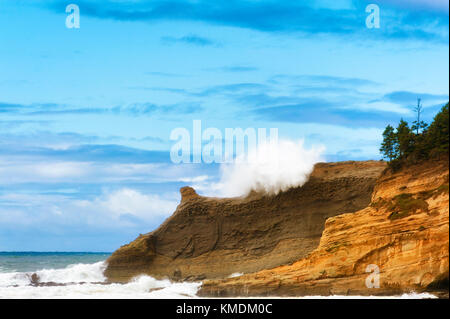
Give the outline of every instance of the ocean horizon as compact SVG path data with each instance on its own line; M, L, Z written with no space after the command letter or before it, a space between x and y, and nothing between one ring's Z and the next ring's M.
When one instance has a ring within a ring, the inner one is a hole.
M0 255L15 254L112 254L112 252L98 251L0 251Z
M112 254L108 252L64 252L50 251L46 252L32 251L2 251L0 254L0 273L11 272L34 272L46 269L60 269L75 264L89 264L101 261L104 261Z

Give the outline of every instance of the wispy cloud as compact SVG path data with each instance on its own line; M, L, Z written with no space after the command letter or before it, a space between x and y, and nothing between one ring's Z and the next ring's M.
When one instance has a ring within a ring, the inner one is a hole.
M122 114L136 116L159 114L169 115L170 114L189 114L199 112L203 110L203 107L198 103L180 103L163 105L159 105L152 103L135 103L111 107L76 107L62 104L48 103L18 104L0 102L0 113L5 113L21 115L59 115L82 114Z
M150 72L145 72L146 75L156 76L167 77L185 77L186 75L174 73L165 72L153 71L148 71Z
M130 4L124 2L106 1L99 3L80 1L78 3L84 15L102 19L112 19L122 21L195 21L228 26L251 29L266 32L294 32L306 34L330 34L347 37L353 35L367 39L410 39L428 41L448 42L448 9L441 6L435 6L438 11L416 10L422 7L434 7L424 5L425 1L410 1L405 5L399 6L400 1L391 1L382 3L383 25L379 32L368 32L364 24L366 16L365 9L367 2L360 0L353 0L351 6L337 8L311 5L303 1L286 1L282 2L273 0L253 1L240 1L234 0L218 2L203 0L196 1L180 0L163 1L159 0L153 0ZM60 12L66 3L62 1L54 1L48 6L53 10Z
M384 2L390 5L405 9L416 10L427 10L439 12L444 12L442 13L448 12L449 8L449 2L446 0L432 0L434 1L426 0L385 0Z
M52 122L48 120L0 120L0 130L3 129L7 129L17 128L30 125L36 125L40 126L43 125L47 125Z
M204 70L209 71L218 72L216 71L223 72L240 73L258 71L259 69L260 68L249 66L240 66L236 65L234 66L226 66L214 68L209 68Z
M400 91L381 93L386 84L363 78L328 75L300 74L276 74L261 82L247 82L216 85L195 89L157 88L144 88L151 90L159 90L178 94L190 98L206 99L210 98L219 99L235 107L243 106L238 112L244 117L251 116L259 120L278 122L303 123L316 123L329 124L353 127L382 127L389 123L396 123L400 117L408 118L413 116L412 107L416 102L418 97L422 98L423 103L427 108L437 107L448 100L448 94L435 94L422 92Z
M321 123L354 127L379 127L398 120L400 114L393 112L381 111L377 110L349 109L344 109L341 105L332 103L329 101L317 99L318 100L311 100L307 102L299 104L282 105L269 107L258 108L251 110L258 118L270 121L298 123Z
M317 85L330 87L331 86L347 87L349 86L354 87L369 86L380 85L376 82L371 80L366 79L349 77L345 77L326 75L319 75L301 74L299 75L280 74L272 76L268 82L285 84L288 83L306 84L309 86L313 86Z
M75 144L77 140L69 139L46 140L38 141L39 136L44 139L45 135L37 135L24 137L9 135L9 140L0 143L0 153L4 160L8 155L23 158L31 157L31 161L39 162L38 159L42 161L50 159L57 161L75 161L94 162L98 161L104 163L165 163L169 161L169 155L167 151L145 150L113 144L100 145L98 144ZM2 135L1 137L8 137L8 135Z
M259 92L262 90L267 88L267 85L259 83L231 83L233 84L218 85L212 86L196 91L192 91L188 93L196 96L204 97L214 95L220 95L235 94L245 92L249 93L250 92Z
M183 37L178 37L166 36L161 38L162 43L165 44L171 44L182 43L190 45L198 46L202 47L209 46L219 46L219 43L215 41L208 38L203 37L196 35L190 34L192 35L181 36Z
M419 98L428 105L432 105L436 103L443 103L449 100L449 96L445 94L432 94L420 92L400 91L395 91L384 95L382 99L389 101L396 104L413 106L417 103L417 99Z

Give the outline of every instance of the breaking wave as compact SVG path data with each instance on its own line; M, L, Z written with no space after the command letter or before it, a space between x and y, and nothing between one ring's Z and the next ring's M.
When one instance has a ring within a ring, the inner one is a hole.
M34 272L16 272L0 273L0 298L108 298L194 298L201 283L174 283L169 280L159 280L145 275L137 277L125 284L111 283L107 283L103 273L106 266L105 261L92 264L80 264L70 265L62 269L45 269Z
M313 147L309 149L304 146L304 141L279 140L275 143L261 143L254 149L249 150L249 154L244 154L237 158L233 164L221 164L221 177L219 183L208 188L214 190L220 197L239 196L247 195L251 190L271 194L277 194L292 187L297 187L301 186L307 182L315 164L323 160L322 154L325 148L321 147Z

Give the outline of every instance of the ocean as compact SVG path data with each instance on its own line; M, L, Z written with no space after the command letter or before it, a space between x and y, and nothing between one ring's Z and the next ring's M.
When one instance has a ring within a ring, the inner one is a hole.
M196 294L201 285L201 282L177 283L166 280L160 280L144 275L136 277L127 284L107 283L103 273L109 253L61 252L0 252L0 298L29 299L64 299L68 298L87 299L97 298L102 299L126 299L131 298L135 299L156 298L197 298ZM426 298L435 298L435 296L425 293L412 293L399 296L393 296L389 298L405 298L409 299ZM376 298L374 297L342 296L309 296L308 298ZM232 274L237 277L242 274Z
M107 283L103 273L109 253L57 252L0 252L0 298L36 299L71 298L91 299L96 298L140 298L194 298L201 283L173 283L168 280L158 280L149 276L140 276L125 284Z

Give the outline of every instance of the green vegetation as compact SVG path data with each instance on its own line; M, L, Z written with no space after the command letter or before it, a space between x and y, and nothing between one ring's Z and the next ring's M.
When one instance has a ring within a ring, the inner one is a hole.
M400 167L405 163L415 163L422 160L429 159L439 159L443 156L448 156L449 152L449 103L447 103L434 118L432 122L429 126L420 119L421 106L415 109L418 113L417 119L410 128L408 123L402 119L395 130L390 124L386 128L383 133L383 140L380 150L384 157L389 159L391 168L396 169Z
M435 198L443 193L448 195L449 189L449 184L445 183L434 189L427 191L420 192L416 194L404 193L398 195L394 197L390 200L386 200L381 198L374 202L372 202L370 206L378 210L381 209L392 212L388 217L390 220L394 220L403 218L411 215L417 212L426 212L432 215L434 211L429 212L429 207L427 200L431 198Z
M431 198L435 198L440 195L449 193L449 186L448 182L434 189L420 192L416 194L404 193L398 195L389 200L380 198L370 204L370 206L377 210L383 210L393 212L387 217L391 220L397 220L411 215L417 212L425 212L431 215L435 214L435 210L429 211L429 207L427 200ZM333 246L328 249L333 250Z
M420 192L419 194L421 197L422 198L426 200L430 198L434 198L440 195L441 194L448 194L449 192L449 185L450 184L446 183L441 185L437 188L432 190Z
M417 198L412 195L413 194L405 193L394 197L392 203L388 209L394 212L387 217L391 220L393 220L401 218L406 217L418 210L424 211L428 211L428 203L422 198Z
M333 253L340 249L341 247L345 247L350 245L346 242L335 242L331 244L330 247L329 247L325 250L330 253Z
M441 186L437 188L437 195L439 195L443 193L449 193L449 184L445 184L441 185Z

